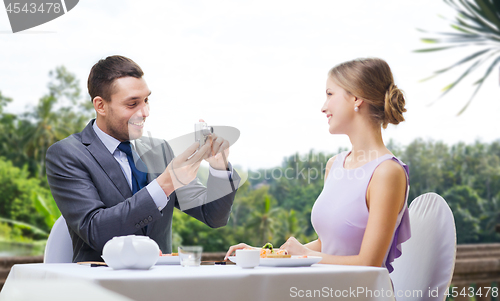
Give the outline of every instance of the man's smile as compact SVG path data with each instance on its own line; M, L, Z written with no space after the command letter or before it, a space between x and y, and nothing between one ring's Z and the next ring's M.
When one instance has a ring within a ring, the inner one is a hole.
M139 121L133 122L134 121L129 121L129 125L130 124L140 127L143 127L145 122L145 120L141 120L143 121Z

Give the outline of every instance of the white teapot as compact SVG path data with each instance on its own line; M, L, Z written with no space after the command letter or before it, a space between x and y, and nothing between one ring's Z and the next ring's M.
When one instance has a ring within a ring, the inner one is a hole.
M127 236L123 236L115 237L110 240L104 245L102 257L108 266L114 269L149 269L156 263L159 257L159 248L157 243L148 237L142 236L129 235Z

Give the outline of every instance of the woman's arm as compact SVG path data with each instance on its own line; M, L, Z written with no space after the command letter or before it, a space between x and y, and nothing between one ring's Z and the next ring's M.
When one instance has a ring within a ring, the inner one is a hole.
M295 238L291 238L281 247L288 250L291 255L303 255L320 256L323 258L320 263L350 265L377 266L381 266L393 236L398 214L404 204L407 184L406 181L406 175L402 167L395 161L389 160L380 164L375 171L370 182L367 194L367 205L369 209L369 216L367 225L359 254L350 256L339 256L326 254L311 250L298 242Z
M321 241L318 237L318 239L304 245L307 248L313 251L320 252L321 250Z

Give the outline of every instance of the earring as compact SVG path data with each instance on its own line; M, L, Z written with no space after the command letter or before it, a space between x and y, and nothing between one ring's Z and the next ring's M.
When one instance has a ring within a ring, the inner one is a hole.
M357 112L359 111L359 107L357 106L355 106L354 111Z

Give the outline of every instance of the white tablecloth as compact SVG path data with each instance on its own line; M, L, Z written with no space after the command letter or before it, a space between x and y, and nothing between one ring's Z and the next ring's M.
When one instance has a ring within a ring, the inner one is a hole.
M114 270L108 267L95 267L73 264L24 264L13 266L3 289L18 281L45 280L88 281L134 300L201 300L205 301L216 300L256 300L261 301L266 300L309 299L376 300L394 300L389 274L385 268L315 264L310 267L259 267L252 269L242 269L234 265L204 265L197 267L182 267L178 265L169 265L155 266L149 270ZM52 289L48 291L41 291L40 296L57 294L57 290ZM75 292L75 294L85 294L85 292Z

